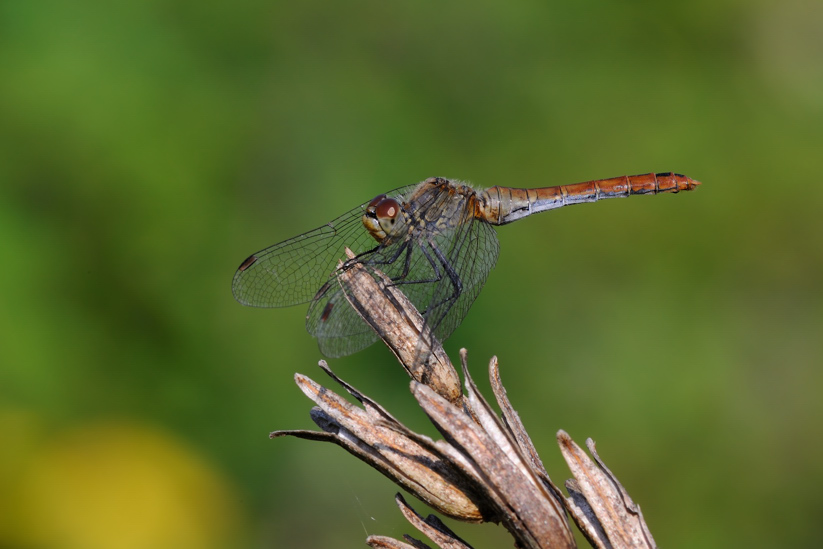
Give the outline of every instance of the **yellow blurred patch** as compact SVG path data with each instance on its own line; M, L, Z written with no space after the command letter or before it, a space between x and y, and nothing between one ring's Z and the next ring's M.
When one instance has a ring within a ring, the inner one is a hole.
M9 511L0 525L0 546L15 546L70 549L205 549L242 545L241 511L236 494L221 474L180 441L144 426L114 422L87 424L64 433L50 435L35 427L36 422L0 414L0 437L8 433L16 444L14 463L2 463L18 471L14 476L6 466L1 481L0 510ZM39 444L31 444L32 431L38 431Z

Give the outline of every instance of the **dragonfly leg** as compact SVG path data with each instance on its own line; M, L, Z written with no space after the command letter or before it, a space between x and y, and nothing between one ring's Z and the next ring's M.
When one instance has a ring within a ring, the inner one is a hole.
M354 263L356 262L368 265L390 265L394 263L404 251L410 250L410 241L407 240L398 245L397 248L389 258L382 258L376 253L380 250L382 246L378 246L366 252L362 253L347 261L347 263Z
M434 277L432 278L409 280L405 279L410 269L410 263L412 255L412 249L410 246L405 262L404 271L399 276L391 278L395 286L407 284L419 284L439 282L443 277L437 262L429 254L424 246L420 246L420 251L432 267L434 271Z
M439 302L431 305L431 308L437 308L444 304L456 301L462 293L463 289L463 285L459 275L454 269L437 245L430 240L428 242L429 246L434 253L452 284L453 290L452 294ZM432 263L433 267L436 269L436 264Z

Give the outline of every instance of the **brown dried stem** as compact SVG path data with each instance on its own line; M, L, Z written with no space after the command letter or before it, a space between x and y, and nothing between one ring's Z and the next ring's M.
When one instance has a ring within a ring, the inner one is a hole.
M489 364L492 388L503 417L497 415L476 388L468 371L465 349L461 351L461 364L465 381L465 393L461 393L458 375L419 313L405 296L379 272L371 272L355 262L338 271L338 278L352 306L391 349L412 378L411 393L444 438L436 441L406 428L378 404L333 374L323 361L320 367L362 405L362 409L299 373L294 378L305 394L317 404L310 415L322 431L275 431L271 438L288 435L338 444L441 513L465 522L501 522L514 537L517 548L576 547L567 517L567 512L594 547L656 547L637 505L598 456L591 440L586 441L593 460L561 430L557 434L559 446L575 478L565 483L570 496L565 498L549 477L519 417L507 397L501 381L496 357ZM470 547L434 516L423 519L398 494L396 501L408 521L439 547L453 549ZM366 540L371 547L402 548L423 548L429 546L407 535L404 541L373 535Z

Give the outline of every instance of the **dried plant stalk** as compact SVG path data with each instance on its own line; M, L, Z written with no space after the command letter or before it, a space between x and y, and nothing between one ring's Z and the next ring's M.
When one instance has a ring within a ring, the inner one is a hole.
M595 548L656 547L639 508L598 456L591 440L586 441L593 460L561 430L556 437L574 477L565 484L569 494L566 498L550 479L521 420L505 394L496 358L491 359L489 371L493 391L503 416L499 418L479 392L469 374L465 349L461 351L461 362L465 383L461 394L458 374L412 303L380 273L368 271L359 264L351 264L337 275L351 305L388 345L412 378L411 393L444 438L437 440L410 431L381 406L333 374L323 361L320 367L362 405L362 409L303 375L295 375L296 383L316 405L310 416L323 431L274 431L271 438L287 435L336 443L387 476L403 488L446 516L467 522L500 522L512 535L518 548L576 547L567 516L567 512ZM407 520L440 548L458 549L471 547L432 515L424 519L412 510L398 493L396 501ZM421 548L429 546L407 535L404 541L372 535L366 540L371 547L402 548Z

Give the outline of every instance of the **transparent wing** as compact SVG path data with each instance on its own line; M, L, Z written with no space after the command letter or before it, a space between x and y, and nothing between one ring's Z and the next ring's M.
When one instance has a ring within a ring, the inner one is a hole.
M235 299L245 305L260 307L283 307L311 301L318 291L327 281L336 268L338 260L345 259L344 250L347 246L357 255L374 248L377 243L361 224L361 217L368 203L364 203L319 228L274 245L252 255L243 262L233 277L232 289ZM399 200L417 185L412 185L397 189L386 194Z
M361 318L348 302L337 280L332 278L311 303L307 316L306 327L308 332L317 339L320 350L327 357L335 358L349 355L365 348L374 343L378 338L376 334Z
M431 239L432 253L436 253L435 246L445 258L444 271L451 268L452 276L456 275L461 287L457 293L454 281L446 272L434 286L431 299L425 313L426 322L440 341L445 341L462 322L486 281L490 271L496 263L499 251L499 245L495 231L489 224L470 217L467 222L448 232L437 234Z

